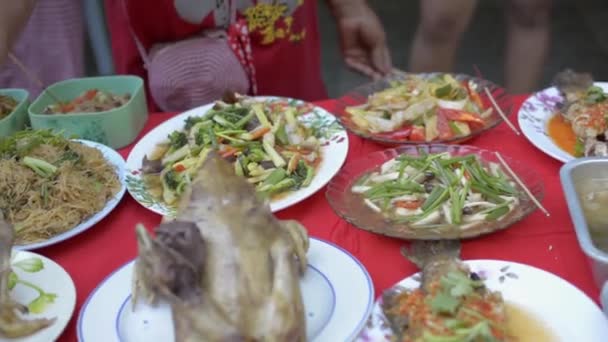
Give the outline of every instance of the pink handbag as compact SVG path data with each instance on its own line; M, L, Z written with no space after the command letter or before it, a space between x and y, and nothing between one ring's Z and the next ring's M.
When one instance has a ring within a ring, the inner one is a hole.
M219 29L207 30L196 36L188 39L175 42L155 45L147 52L137 37L132 27L130 27L131 33L147 71L150 94L160 109L166 112L173 112L186 110L209 103L221 98L226 91L231 91L243 94L248 93L255 93L255 79L251 59L250 48L242 48L249 43L246 26L235 21L236 14L232 10L231 26L228 31ZM127 6L123 0L123 7ZM125 14L128 15L125 7Z

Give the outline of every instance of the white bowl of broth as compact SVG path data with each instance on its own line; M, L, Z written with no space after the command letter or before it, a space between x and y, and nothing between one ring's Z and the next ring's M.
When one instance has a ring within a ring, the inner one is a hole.
M560 177L571 217L574 224L580 247L586 255L591 266L594 278L599 288L603 288L608 282L608 158L602 157L588 157L575 159L562 166L560 173ZM602 292L604 309L608 314L608 290Z

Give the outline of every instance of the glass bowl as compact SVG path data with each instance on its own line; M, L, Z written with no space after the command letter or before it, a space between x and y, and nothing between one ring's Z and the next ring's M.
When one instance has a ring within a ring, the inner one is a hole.
M373 133L358 126L351 120L350 115L346 111L346 107L364 104L370 95L383 90L389 88L391 82L402 80L409 75L415 75L425 78L430 78L447 73L424 73L416 74L401 73L397 74L392 74L380 80L358 87L337 99L338 104L337 113L335 113L343 126L353 133L365 139L371 140L382 144L391 146L407 144L415 145L433 143L461 143L493 128L503 121L502 116L494 109L488 118L485 119L485 123L483 127L472 129L470 134L465 136L458 136L447 139L435 139L431 141L416 141L404 139L390 138L377 133ZM505 89L490 81L463 74L450 74L457 80L461 82L466 81L473 85L480 96L485 108L493 107L488 97L483 89L487 87L494 99L503 112L507 117L513 112L514 108L512 98Z
M398 223L374 211L364 204L362 195L351 192L351 188L360 177L367 173L378 170L383 163L402 154L413 156L419 156L421 151L428 154L447 152L454 156L476 155L481 163L486 164L490 162L501 163L494 152L467 145L427 144L418 146L406 145L371 153L346 164L342 170L327 186L326 197L333 210L341 217L358 228L372 232L393 237L410 240L461 239L472 238L506 228L521 220L538 208L517 184L517 188L522 191L519 197L520 204L508 214L500 219L465 229L461 229L459 225L443 223L413 227L406 223ZM544 193L543 181L535 171L524 164L503 156L505 161L538 201L542 200ZM510 175L507 171L503 169L504 174Z

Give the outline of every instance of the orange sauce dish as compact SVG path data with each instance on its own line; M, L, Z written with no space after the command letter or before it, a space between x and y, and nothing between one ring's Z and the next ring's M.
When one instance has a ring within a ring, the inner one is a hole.
M572 155L575 155L575 153L577 138L571 126L571 123L564 119L563 115L557 113L549 119L547 126L547 130L550 138L562 149Z

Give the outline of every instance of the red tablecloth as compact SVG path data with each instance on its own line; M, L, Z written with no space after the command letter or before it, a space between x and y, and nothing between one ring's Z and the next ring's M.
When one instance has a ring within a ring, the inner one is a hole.
M522 136L516 136L505 123L467 143L488 149L500 151L504 155L521 160L537 171L544 180L546 194L542 204L551 212L551 217L546 217L538 210L524 220L503 231L464 242L462 254L463 259L501 259L524 263L547 270L571 282L597 302L599 290L593 281L590 269L582 252L578 245L559 180L558 170L562 164L539 151ZM108 274L136 256L135 225L140 222L151 228L160 222L161 217L141 206L126 193L121 203L112 213L90 230L63 243L37 251L53 259L65 268L72 276L77 288L77 301L75 313L59 341L76 341L76 322L81 306L92 291ZM416 272L415 266L401 256L399 250L403 241L369 233L355 228L338 217L331 209L325 198L325 188L303 202L276 214L281 219L296 219L305 225L312 236L332 241L348 250L364 264L372 277L377 294L403 278ZM347 162L367 153L384 148L351 134ZM175 114L152 114L141 136L160 123ZM318 104L331 112L335 105L334 101L327 101ZM126 158L133 145L118 151ZM516 97L517 108L526 97ZM515 115L511 115L511 121L515 123Z

